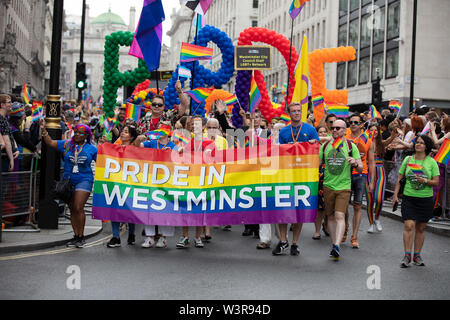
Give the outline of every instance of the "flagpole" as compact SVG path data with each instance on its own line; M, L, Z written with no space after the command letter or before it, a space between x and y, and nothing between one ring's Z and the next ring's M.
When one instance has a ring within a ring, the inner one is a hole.
M192 73L191 82L191 90L195 89L194 88L194 84L195 68L195 61L193 61ZM197 14L196 30L195 33L194 40L194 44L197 45L198 26L199 22L199 14ZM191 98L190 109L190 115L194 115L191 113L192 109L192 100Z
M290 79L291 63L292 44L293 34L294 23L294 19L292 19L291 29L290 44L289 58L288 71L287 91L285 110L286 111L289 103L288 98L289 100Z

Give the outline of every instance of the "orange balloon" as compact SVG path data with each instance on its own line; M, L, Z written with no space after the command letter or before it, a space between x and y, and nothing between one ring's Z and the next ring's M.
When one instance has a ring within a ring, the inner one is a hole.
M221 89L215 89L209 96L205 101L205 106L206 114L208 114L213 104L216 100L224 100L228 98L233 94L229 92ZM229 106L228 107L228 112L231 112L231 110L233 106L231 105Z

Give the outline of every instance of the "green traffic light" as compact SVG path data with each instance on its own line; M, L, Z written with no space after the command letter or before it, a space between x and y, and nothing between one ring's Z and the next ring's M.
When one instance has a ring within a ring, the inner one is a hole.
M83 81L79 81L77 85L77 86L79 89L83 89L85 86L85 82Z

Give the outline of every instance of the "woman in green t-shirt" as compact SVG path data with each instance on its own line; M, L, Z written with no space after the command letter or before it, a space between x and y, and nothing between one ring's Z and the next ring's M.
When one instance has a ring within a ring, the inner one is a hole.
M416 138L414 142L414 154L405 158L401 166L393 197L393 206L398 202L398 195L400 188L400 182L403 177L406 177L406 182L403 193L401 210L404 227L403 239L404 243L405 255L400 266L404 268L408 267L411 261L411 251L414 240L414 252L413 261L415 265L424 266L420 253L424 242L424 233L428 220L432 218L434 205L433 198L433 187L438 185L439 181L439 169L436 161L428 155L432 150L434 146L433 142L429 136L421 135Z

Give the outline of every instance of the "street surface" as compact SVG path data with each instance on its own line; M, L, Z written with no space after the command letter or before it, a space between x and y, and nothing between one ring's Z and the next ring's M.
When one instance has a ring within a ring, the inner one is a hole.
M257 239L241 236L244 226L233 226L230 232L212 228L212 241L202 249L194 247L192 241L189 249L176 249L175 244L181 231L178 227L175 238L169 238L169 247L165 249L142 249L141 225L137 227L137 243L133 246L126 245L127 233L122 233L122 247L113 249L105 247L111 230L108 223L101 234L88 240L88 246L82 250L62 247L39 251L0 256L0 299L96 299L219 300L254 299L258 300L335 299L448 299L450 295L450 238L427 232L422 256L427 267L412 266L407 269L400 269L399 264L403 254L402 235L403 223L382 217L383 233L367 234L368 220L364 215L359 237L361 249L352 249L349 240L341 248L342 256L340 262L334 262L328 256L330 249L330 239L322 234L322 241L312 240L314 227L311 223L304 226L300 239L300 256L272 256L271 250L256 250Z

